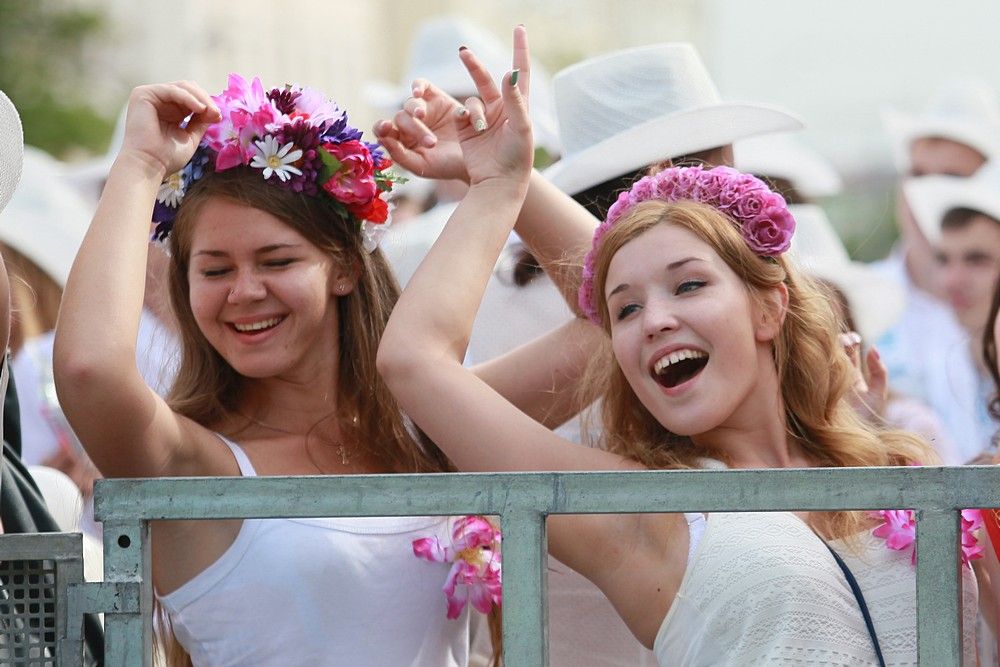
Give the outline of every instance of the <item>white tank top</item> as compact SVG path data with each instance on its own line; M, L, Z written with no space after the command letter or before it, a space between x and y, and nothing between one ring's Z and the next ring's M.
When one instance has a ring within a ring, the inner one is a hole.
M876 665L872 643L859 608L845 578L826 546L800 518L789 512L711 514L687 568L676 597L662 623L653 647L660 665L744 665L749 664ZM830 543L852 571L865 596L887 665L917 665L915 572L908 553L886 549L884 541L866 534L858 536L861 558L840 540ZM966 664L975 665L976 580L970 568L963 568L964 646Z
M432 536L447 539L451 523L447 517L245 519L236 540L218 560L170 594L157 597L170 616L177 639L191 656L195 667L317 665L400 667L420 666L465 667L468 661L468 608L458 620L446 619L446 601L442 589L451 565L428 562L413 556L412 540ZM257 476L248 457L238 445L223 439L233 452L243 477Z

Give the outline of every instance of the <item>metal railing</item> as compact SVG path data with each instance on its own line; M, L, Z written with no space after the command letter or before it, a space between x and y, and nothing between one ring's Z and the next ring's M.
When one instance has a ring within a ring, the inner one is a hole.
M126 667L148 663L151 655L152 588L150 578L149 521L178 519L291 518L487 514L501 517L504 545L504 656L507 667L542 667L547 664L545 518L551 514L825 510L914 509L917 515L917 575L918 652L921 664L945 667L961 663L960 605L959 512L962 508L1000 507L1000 467L890 468L763 470L702 470L627 472L382 475L315 477L187 478L101 481L97 484L95 514L104 524L105 583L78 587L69 606L75 611L105 612L106 665Z

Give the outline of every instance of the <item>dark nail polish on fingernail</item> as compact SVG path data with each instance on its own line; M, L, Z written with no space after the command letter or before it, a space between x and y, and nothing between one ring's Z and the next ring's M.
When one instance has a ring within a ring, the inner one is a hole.
M462 51L468 50L468 47L463 45L459 47L459 51L461 52Z
M516 86L518 80L519 74L519 69L514 68L510 75L510 86Z

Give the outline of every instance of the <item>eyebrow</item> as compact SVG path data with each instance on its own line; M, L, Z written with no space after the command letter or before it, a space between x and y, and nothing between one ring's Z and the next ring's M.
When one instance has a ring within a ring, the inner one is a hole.
M688 263L693 261L704 262L705 260L694 256L690 256L671 263L665 267L668 272L673 271ZM627 283L623 283L614 288L608 295L606 299L609 299L618 293L627 289L631 286Z
M286 244L273 244L262 247L255 251L255 254L266 254L280 250L298 248L300 244L288 243ZM195 253L193 256L223 257L228 256L228 252L221 250L202 250Z

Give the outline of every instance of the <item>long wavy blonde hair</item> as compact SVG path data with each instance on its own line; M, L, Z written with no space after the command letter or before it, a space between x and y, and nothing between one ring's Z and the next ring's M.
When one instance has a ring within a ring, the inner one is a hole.
M876 429L860 418L845 398L854 381L854 370L837 338L841 329L827 291L783 257L765 258L755 254L742 237L734 221L715 208L698 202L653 200L640 203L608 231L596 255L594 297L603 327L610 338L610 323L604 289L609 265L617 250L656 225L673 224L687 230L712 247L744 284L751 298L763 305L763 294L784 282L788 291L788 312L772 349L785 411L786 428L801 444L809 460L816 466L838 467L906 465L919 462L933 463L936 455L920 437L905 432ZM696 468L700 457L726 458L723 454L700 447L690 439L667 431L640 402L611 353L609 344L608 354L596 355L585 385L603 388L601 413L604 447L654 469ZM827 537L845 537L861 531L866 518L860 512L833 512L815 516L814 527Z

